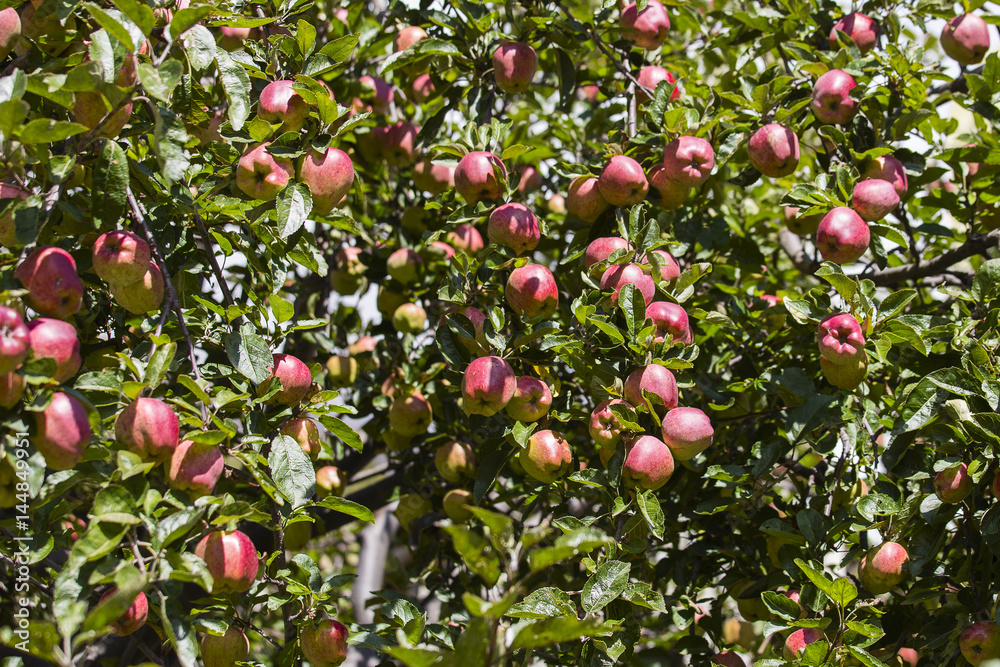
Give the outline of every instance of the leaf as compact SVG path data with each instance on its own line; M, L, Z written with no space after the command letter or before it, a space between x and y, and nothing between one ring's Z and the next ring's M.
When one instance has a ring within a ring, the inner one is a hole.
M175 40L179 37L183 36L186 31L212 13L213 9L212 5L196 5L198 6L187 7L173 13L173 17L170 23L170 34Z
M635 338L636 332L646 319L646 312L645 301L641 293L637 295L637 290L633 284L627 284L620 289L618 305L624 314L627 327L633 339Z
M546 587L533 592L521 602L513 605L505 615L513 618L540 619L563 616L576 618L577 612L576 608L568 594L558 588Z
M582 554L590 552L599 547L611 545L615 543L614 539L599 529L589 527L585 527L567 533L557 538L552 547L537 549L529 553L529 565L533 571L538 571L546 568L554 564Z
M178 84L183 73L183 66L178 60L168 60L155 69L150 63L139 62L138 71L139 79L143 87L150 96L163 102L169 103L174 89Z
M912 299L916 297L916 290L908 288L893 293L886 297L879 306L878 316L880 321L890 319L902 312Z
M644 490L636 496L638 506L652 533L659 539L663 539L664 523L664 516L659 499L656 496L655 492L648 490Z
M306 504L311 497L315 487L316 475L311 460L296 440L286 435L279 435L272 441L268 461L271 477L279 491L291 504L293 509Z
M449 41L431 38L421 40L409 48L391 55L383 62L381 73L384 74L398 69L408 64L432 55L447 56L462 56L461 52L456 45Z
M452 545L470 570L477 575L489 586L495 585L500 576L500 559L490 542L480 533L464 526L452 525L442 527L452 538Z
M273 363L273 356L267 345L261 337L257 335L252 324L244 323L239 332L226 334L223 338L228 358L235 368L245 377L255 384L262 384L270 375L269 369Z
M211 32L205 27L199 24L191 27L184 35L182 39L188 58L193 68L199 71L208 67L215 61L216 53L216 42Z
M127 204L126 192L129 184L129 173L126 155L117 142L107 138L92 173L92 188L91 195L93 199L92 210L105 225L115 225L124 215Z
M284 241L301 228L307 219L312 208L312 196L309 187L303 183L295 182L284 188L278 195L276 203L278 230L278 238Z
M649 583L642 582L637 583L628 583L622 594L622 598L630 602L635 605L647 608L664 613L667 611L663 595L657 591L653 590Z
M578 639L582 637L607 636L617 629L618 621L609 621L603 622L599 619L591 617L583 620L559 617L541 620L530 623L520 628L511 645L510 650L533 649Z
M61 141L71 136L87 131L87 127L78 123L48 119L37 119L30 122L21 130L20 141L25 144L42 143L53 143Z
M113 0L113 3L122 14L135 24L144 36L149 36L154 27L155 21L155 17L151 9L147 6L134 0Z
M190 164L190 156L184 146L188 139L188 135L182 118L170 110L164 107L157 107L155 114L155 142L154 146L163 177L169 182L177 182L182 180Z
M603 608L621 594L627 585L631 567L630 564L620 561L608 561L601 565L586 583L583 588L581 602L584 612L593 613Z
M374 523L374 517L372 511L363 505L337 496L329 496L315 505L352 516L367 523Z
M233 130L240 131L249 115L250 109L250 79L244 67L234 62L224 50L216 49L215 60L220 75L220 79L228 101L228 118Z
M133 52L136 50L136 46L129 31L116 16L112 15L112 13L91 2L81 2L80 6L85 7L98 24L112 36L124 45L128 51Z

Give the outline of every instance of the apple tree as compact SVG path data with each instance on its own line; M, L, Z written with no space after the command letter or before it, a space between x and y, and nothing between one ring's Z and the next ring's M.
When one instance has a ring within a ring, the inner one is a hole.
M996 5L979 1L837 4L824 0L748 5L721 0L605 2L332 1L32 0L0 9L0 418L1 654L17 664L332 665L986 665L999 658L1000 382L1000 140L1000 73Z

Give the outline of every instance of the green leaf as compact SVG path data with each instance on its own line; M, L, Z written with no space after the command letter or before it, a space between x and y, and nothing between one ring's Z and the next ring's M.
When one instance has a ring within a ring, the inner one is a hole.
M637 503L642 515L653 534L659 539L663 539L664 523L664 515L662 511L660 502L654 491L644 490L636 496Z
M570 618L559 617L536 621L521 627L514 639L510 647L512 651L523 649L533 649L560 643L573 641L582 637L607 636L617 629L619 621L609 621L603 622L599 619L591 617L581 620Z
M626 600L637 606L648 608L665 614L667 611L663 595L657 591L652 590L650 584L643 582L627 584L622 594L622 599Z
M771 612L777 615L787 621L793 621L799 618L800 611L799 604L784 595L771 591L763 591L761 595L761 599Z
M557 617L577 617L576 607L568 594L558 588L546 587L533 592L521 602L512 606L505 615L513 618L538 619Z
M636 332L646 319L646 312L645 301L641 293L637 294L634 284L627 284L620 289L618 306L624 314L627 327L633 339L635 338Z
M228 358L235 368L245 377L255 384L259 384L265 381L270 375L269 369L273 363L273 355L264 340L256 334L254 326L248 323L244 323L239 332L226 334L223 338Z
M105 225L116 225L124 215L127 205L126 193L129 182L129 171L126 155L118 143L107 138L92 173L92 188L91 195L93 199L92 210Z
M340 497L331 495L316 504L316 506L322 507L352 516L367 523L374 523L374 516L371 510L360 504Z
M615 599L623 592L627 584L631 568L630 564L620 561L608 561L601 565L583 587L581 602L584 612L591 613L598 611Z
M219 71L220 79L228 101L228 116L231 127L235 131L240 131L249 115L250 109L250 79L243 66L234 62L225 50L217 49L215 56L216 65Z
M408 64L432 55L461 57L462 53L453 42L437 39L429 38L421 40L409 48L392 54L384 62L380 73L385 74L403 67Z
M328 430L341 440L348 446L360 452L363 446L360 435L344 421L332 415L320 415L317 418Z
M71 136L87 131L87 127L78 123L65 121L57 121L50 119L37 119L30 122L21 130L20 141L25 144L44 143L53 143L61 141Z
M202 25L195 25L186 31L182 39L188 58L193 68L197 71L203 70L210 66L215 60L216 54L216 42L211 32Z
M172 342L166 345L155 346L146 367L143 377L143 382L151 387L157 387L161 383L167 372L176 352L177 344Z
M316 477L311 460L296 440L289 436L279 435L272 441L268 461L271 477L281 494L296 508L306 504L311 497L315 487Z
M143 87L150 96L163 102L169 103L174 89L178 84L183 73L183 64L176 60L168 60L155 69L150 63L139 62L138 71L139 79Z
M590 552L599 547L612 545L616 541L610 536L597 528L587 527L571 531L557 538L552 547L542 548L531 551L528 558L532 571L539 571L559 562Z
M128 51L135 52L136 46L129 31L116 16L94 3L85 1L80 3L80 6L85 7L98 24L112 36L124 45Z
M307 219L312 208L312 198L310 189L306 184L296 182L290 184L279 193L276 203L278 229L277 233L279 238L284 241L301 228Z
M213 7L207 4L188 7L174 12L169 28L171 37L175 40L183 35L187 30L195 25L213 12Z
M114 5L125 16L134 23L144 36L149 36L155 25L155 17L151 8L135 0L112 0Z
M477 575L489 586L495 585L500 576L500 559L490 542L480 533L464 526L452 525L442 527L452 538L452 542L456 551L462 558L468 568Z
M154 147L163 176L169 182L177 182L182 180L190 164L190 155L184 146L188 139L188 135L182 118L170 110L164 107L157 107L154 115L155 119L155 140Z
M893 293L884 299L879 306L878 316L880 321L890 319L902 312L909 303L917 295L916 290L908 288Z

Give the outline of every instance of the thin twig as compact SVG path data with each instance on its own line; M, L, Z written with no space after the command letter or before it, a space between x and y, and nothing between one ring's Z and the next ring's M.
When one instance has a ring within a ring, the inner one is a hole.
M628 112L627 133L630 140L637 132L637 117L638 113L637 94L637 89L635 84L630 84L628 94Z
M211 238L200 215L197 203L192 202L193 216L197 230L202 239L203 249L208 259L214 274L222 292L225 303L229 307L235 305L228 283L224 278L222 270L212 249ZM190 187L189 183L185 179L184 183L186 187Z

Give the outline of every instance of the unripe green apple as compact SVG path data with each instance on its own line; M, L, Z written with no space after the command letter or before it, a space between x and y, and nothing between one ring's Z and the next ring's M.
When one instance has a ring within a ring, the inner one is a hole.
M400 333L411 334L422 332L426 328L427 322L427 317L426 312L420 305L413 303L404 303L395 310L392 316L392 324Z
M473 513L464 507L467 505L474 504L472 494L468 491L464 489L454 489L446 493L443 500L443 508L447 516L455 523L464 523L473 517Z
M244 661L249 657L250 646L249 641L242 629L236 626L232 626L221 636L217 635L205 634L200 643L202 660L204 667L233 667L237 662Z
M389 420L392 431L408 438L426 433L428 430L433 418L431 405L420 392L415 391L407 396L395 396L389 409Z
M434 462L438 471L448 482L455 483L459 482L465 478L472 477L476 471L476 460L472 447L468 444L451 439L436 450Z
M353 386L357 379L358 369L358 362L353 357L345 355L333 355L326 361L326 368L328 372L328 377L332 385L336 387L349 387Z
M409 531L410 523L432 512L434 507L429 499L417 494L406 494L400 497L394 514L399 521L404 530Z

